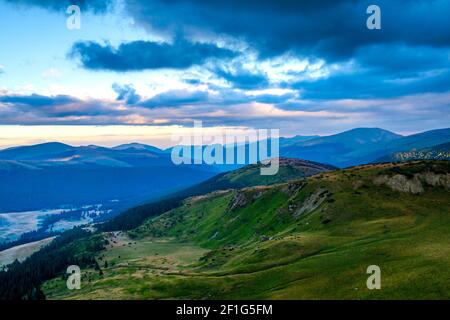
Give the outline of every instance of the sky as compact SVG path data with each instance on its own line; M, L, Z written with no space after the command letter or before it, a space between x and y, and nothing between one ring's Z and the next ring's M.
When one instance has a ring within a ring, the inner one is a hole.
M396 1L320 0L315 1L263 0L207 0L100 1L96 0L0 0L0 147L49 141L69 142L76 145L92 143L110 145L128 141L139 141L167 147L169 133L182 132L199 120L212 131L227 128L279 129L282 136L321 134L331 134L358 127L378 127L405 134L447 127L450 119L450 2L446 0L400 0ZM371 14L366 11L371 3L380 7L381 29L368 29L366 23ZM65 10L74 4L80 7L80 29L69 29L66 21L72 17Z

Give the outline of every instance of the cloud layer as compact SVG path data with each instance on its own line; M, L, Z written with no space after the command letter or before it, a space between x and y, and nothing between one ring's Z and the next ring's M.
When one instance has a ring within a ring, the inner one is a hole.
M373 2L364 0L324 0L310 1L288 0L156 0L148 1L134 0L123 2L122 16L132 19L135 27L144 29L152 40L145 39L116 41L114 45L105 40L83 38L64 49L69 61L78 61L78 72L107 73L109 82L99 83L111 91L111 99L80 98L62 93L57 95L14 93L10 90L0 91L0 123L11 124L71 123L76 124L189 124L194 120L203 120L206 125L272 126L292 131L306 129L312 132L344 129L357 126L376 126L407 131L445 126L450 118L450 18L450 2L445 0L380 0L375 3L381 7L381 30L370 30L366 27L367 7ZM102 1L44 1L22 0L20 4L46 8L53 12L64 11L68 4L79 4L83 10L96 14L108 15L115 4ZM129 73L147 75L134 79Z
M235 55L232 51L209 44L193 43L178 39L172 44L143 41L136 41L120 44L116 49L109 44L101 44L93 42L78 42L74 44L69 54L69 57L78 58L84 68L95 70L106 70L122 72L129 71L136 71L150 69L159 69L163 68L184 69L196 65L202 64L209 58L224 59L230 58Z

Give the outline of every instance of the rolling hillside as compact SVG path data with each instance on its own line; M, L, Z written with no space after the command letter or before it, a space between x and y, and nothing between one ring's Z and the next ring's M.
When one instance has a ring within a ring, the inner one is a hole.
M102 234L106 242L105 248L95 256L102 270L84 269L82 290L69 292L60 278L48 281L41 287L49 299L155 299L178 298L213 299L403 299L450 299L450 290L448 286L450 258L450 163L445 161L421 161L407 163L369 165L322 173L311 177L278 184L220 191L189 198L179 206L157 217L150 218L137 228L128 232L110 232ZM368 290L366 286L366 267L376 264L382 269L382 290Z
M279 169L276 175L261 175L260 170L263 165L259 163L246 166L242 168L220 174L208 180L178 193L179 195L188 196L202 194L217 190L230 189L236 189L253 186L264 185L270 185L296 179L303 178L327 171L336 170L337 168L333 166L305 160L290 158L279 158Z
M210 192L222 190L235 189L252 186L267 185L289 181L295 179L307 177L319 173L336 169L335 167L308 161L294 159L280 158L279 165L279 170L276 175L262 176L260 173L261 164L249 165L231 172L222 173L211 178L206 181L167 196L157 201L144 204L140 206L129 209L113 219L103 224L99 228L104 231L128 230L137 226L147 218L151 216L159 215L165 211L179 206L182 200L188 197L202 195Z

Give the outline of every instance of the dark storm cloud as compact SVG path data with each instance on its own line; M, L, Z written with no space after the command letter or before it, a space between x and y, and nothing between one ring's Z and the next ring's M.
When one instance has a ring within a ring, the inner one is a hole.
M224 59L234 57L235 53L229 50L221 48L211 44L193 43L183 40L177 38L173 44L161 43L145 41L135 41L120 44L116 49L109 44L101 44L94 42L78 42L74 44L69 54L70 57L74 57L79 59L83 67L94 70L107 70L120 72L167 68L178 69L184 69L194 65L202 64L211 58L220 58Z
M153 30L170 31L174 34L183 34L194 28L203 32L214 32L220 35L224 34L240 39L259 49L263 56L275 56L292 49L305 56L316 56L332 60L348 58L359 48L372 44L395 43L399 42L414 46L450 47L450 20L448 16L450 9L450 2L446 0L376 0L318 0L312 1L290 0L207 0L130 0L124 2L127 14L134 18L136 22ZM42 7L51 10L62 10L73 4L79 5L81 9L96 12L105 12L118 1L87 0L1 0L8 2ZM373 4L380 6L382 17L382 29L374 31L366 29L367 7Z
M307 99L313 98L318 99L348 99L403 96L417 93L436 92L444 92L449 91L450 75L450 71L446 70L430 76L425 75L419 78L408 78L387 80L385 76L371 73L359 72L348 74L340 74L313 81L302 81L291 86L302 91L301 97Z
M450 46L450 20L447 15L450 10L450 2L445 0L401 0L397 1L379 0L374 2L382 8L382 29L373 31L366 28L367 8L374 1L340 0L304 1L272 0L255 1L251 0L231 0L227 1L217 0L202 1L198 0L164 0L142 1L135 0L127 2L128 11L139 23L152 29L169 30L176 33L193 28L232 36L243 40L258 49L263 56L275 56L292 49L302 55L324 58L330 61L350 58L358 48L371 44L402 42L411 45L423 45L437 47Z
M219 35L228 35L238 39L242 39L259 50L262 56L276 56L290 50L304 56L313 56L332 61L351 58L357 49L373 44L402 43L413 46L450 47L450 20L448 16L450 9L450 2L446 0L379 0L375 1L363 0L319 0L311 1L289 0L207 0L131 0L124 2L127 13L139 24L154 30L159 30L166 33L171 31L173 35L188 35L189 30L197 29L203 33L214 32ZM65 8L71 4L78 4L83 9L102 12L117 1L83 0L21 0L17 2L52 9ZM367 7L372 4L380 5L382 18L382 29L373 31L366 28ZM86 47L98 52L92 52L93 57L88 56L86 60L88 67L95 69L102 68L103 63L95 60L94 56L104 54L106 59L110 58L113 50L110 46L92 45ZM136 70L139 66L118 68ZM127 50L128 44L124 44L123 50ZM136 49L130 44L129 50ZM86 49L81 44L79 49ZM12 3L18 1L5 0ZM158 51L156 44L154 50Z
M408 46L400 44L385 44L379 45L368 46L360 49L355 52L354 58L360 66L372 69L375 72L397 74L397 76L410 76L422 71L446 68L450 68L450 50L447 48L438 48L422 46Z
M271 0L254 1L248 0L233 0L227 1L173 0L135 1L127 2L127 10L140 24L152 30L170 31L178 36L192 29L224 35L243 40L251 47L258 51L260 59L278 56L287 52L310 59L323 58L328 64L335 62L343 63L352 62L355 68L346 72L332 72L328 77L315 80L294 81L284 86L301 90L303 98L343 98L389 97L428 92L440 92L448 90L450 43L450 2L443 0L402 0L396 1L380 0L375 2L363 0L303 1ZM214 71L217 76L226 80L236 88L247 90L269 87L271 82L265 75L251 70L230 70L221 66ZM382 30L369 30L366 26L367 15L366 10L372 3L381 7Z
M131 0L125 2L125 13L131 16L137 24L148 28L151 32L160 30L164 34L171 33L174 38L173 44L139 41L127 42L115 47L107 43L79 42L74 44L69 55L78 59L83 67L92 70L105 70L121 72L163 68L184 69L194 65L203 65L209 58L215 58L215 69L210 70L218 77L227 81L235 88L245 90L269 88L272 82L268 75L252 70L227 68L227 61L236 56L236 52L212 44L194 43L188 40L192 34L216 34L218 39L224 35L243 41L252 49L256 49L260 59L275 57L287 52L301 58L324 59L327 64L353 62L358 68L347 73L333 73L327 78L314 81L295 81L283 84L287 87L301 89L304 97L316 97L323 94L323 98L391 96L431 91L436 92L443 91L449 69L450 35L450 1L442 0L376 0L322 0L310 1L288 0L207 0L155 0L149 1ZM367 15L366 10L371 3L381 7L381 30L368 30L366 26ZM99 11L108 9L104 1L77 1L80 6ZM37 1L20 1L52 9L65 5L67 1ZM128 92L129 98L121 97L130 105L140 99ZM200 79L189 79L191 84Z
M357 51L354 58L355 64L350 70L332 73L327 77L288 84L284 86L300 90L304 99L333 99L391 97L432 92L449 92L450 74L450 56L449 50L443 48L413 47L401 45L378 45L364 48Z

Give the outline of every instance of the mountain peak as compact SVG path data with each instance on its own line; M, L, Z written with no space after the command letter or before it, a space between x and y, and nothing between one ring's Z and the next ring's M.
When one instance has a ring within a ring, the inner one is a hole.
M297 143L297 145L302 146L312 146L326 143L329 144L340 144L344 146L355 148L355 147L367 144L380 143L386 143L397 139L402 138L402 136L387 130L379 128L355 128L353 129L329 136L325 136Z
M56 142L46 142L48 143L35 144L35 145L15 147L7 149L0 151L0 158L4 159L13 160L21 160L34 159L44 155L59 153L75 149L73 147L64 143Z
M112 148L114 150L119 150L121 151L131 149L143 151L160 152L162 152L162 150L156 147L148 145L135 142L133 143L131 143L119 145Z
M43 142L45 143L41 143L32 145L19 146L8 148L1 151L12 150L22 148L29 148L42 149L46 148L50 149L61 148L73 148L72 146L59 142Z
M402 137L402 135L397 134L388 130L376 127L359 127L361 128L356 128L337 134L340 135L348 135L369 136L383 136L387 137L398 138Z

